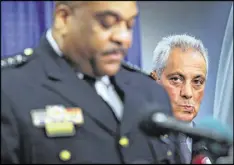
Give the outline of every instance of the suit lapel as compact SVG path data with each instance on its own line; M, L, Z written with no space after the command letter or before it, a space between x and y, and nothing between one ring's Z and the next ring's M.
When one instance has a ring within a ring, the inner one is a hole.
M125 94L124 109L124 113L123 118L121 124L121 133L124 134L128 133L131 129L132 127L137 125L140 119L143 115L141 111L140 111L143 107L143 102L141 105L141 100L136 94L134 95L135 92L129 88L125 87Z
M63 58L58 56L53 50L46 39L42 39L42 43L37 50L37 52L41 57L45 72L47 77L43 84L44 87L58 94L68 101L74 106L79 107L84 111L94 120L100 124L104 127L110 132L115 133L117 128L117 124L115 120L113 120L112 113L106 105L102 100L96 93L95 89L90 86L87 82L78 78L75 73L69 65Z
M141 100L143 100L137 91L139 91L134 86L129 75L125 70L121 69L117 75L115 77L116 82L119 87L123 92L124 90L124 101L123 99L124 109L123 118L122 118L120 130L121 134L125 134L129 132L134 125L135 127L137 123L138 125L139 120L142 116L142 112L146 109L143 108L145 103Z

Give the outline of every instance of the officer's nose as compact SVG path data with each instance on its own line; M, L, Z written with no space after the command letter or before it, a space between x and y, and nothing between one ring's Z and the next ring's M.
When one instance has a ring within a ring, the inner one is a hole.
M119 26L116 28L112 34L111 40L119 46L127 49L128 48L131 46L132 40L132 30L128 29L128 28L125 22L121 22Z

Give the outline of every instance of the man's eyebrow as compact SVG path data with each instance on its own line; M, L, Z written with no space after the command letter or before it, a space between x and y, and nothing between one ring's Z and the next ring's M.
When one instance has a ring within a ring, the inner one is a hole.
M201 74L197 75L194 77L194 79L201 78L205 79L205 76Z
M99 11L95 13L95 16L98 17L109 16L107 15L112 16L113 16L117 18L119 20L123 19L119 13L109 10L104 10L106 11ZM128 18L130 19L134 18L138 16L138 13L134 14L132 17Z
M169 77L173 76L178 75L182 77L184 77L184 75L179 72L173 72L175 73L171 73L166 76Z

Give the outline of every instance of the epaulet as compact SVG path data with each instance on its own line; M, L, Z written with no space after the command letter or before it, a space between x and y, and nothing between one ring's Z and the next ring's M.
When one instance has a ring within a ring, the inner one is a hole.
M23 53L19 53L12 56L4 57L6 58L1 59L1 69L6 68L18 66L23 64L29 61L29 58L30 60L33 54L33 49L31 48L27 48L25 49L24 49Z
M141 73L149 77L150 77L149 73L148 73L144 71L136 65L132 64L129 62L122 61L122 66L126 69L130 71L135 72Z

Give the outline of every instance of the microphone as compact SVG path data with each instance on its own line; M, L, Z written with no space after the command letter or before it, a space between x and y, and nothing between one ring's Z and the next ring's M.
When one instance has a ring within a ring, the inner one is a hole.
M205 141L198 141L193 144L192 151L192 164L214 164L215 156L216 155L213 155L211 151L207 148L207 143L206 145Z
M229 146L222 145L217 143L218 142L212 142L212 143L203 139L199 140L201 141L195 141L193 144L193 149L192 164L215 164L217 163L217 159L222 155L224 156L227 155L228 148ZM226 135L224 136L228 139L232 139L232 135L230 130L229 130L219 121L210 116L208 116L203 119L196 122L196 128L200 128L209 131L213 131L218 133L221 135Z
M202 129L210 132L216 132L219 136L222 135L224 139L225 137L227 140L227 143L220 143L217 141L210 142L206 140L206 141L203 139L202 145L199 144L199 142L195 143L194 147L196 150L196 145L198 146L206 146L212 151L213 155L212 155L214 159L213 160L217 159L220 156L226 156L228 155L228 151L233 143L233 136L230 129L219 121L210 116L208 116L197 122L196 123L196 128ZM229 140L230 143L228 143Z
M229 148L233 143L233 139L229 138L231 137L226 137L222 135L216 131L210 131L209 129L195 128L190 127L186 122L175 119L174 117L168 116L163 113L159 111L154 111L145 116L141 122L140 120L139 126L140 128L146 135L154 137L158 137L162 135L166 134L170 132L174 132L176 133L180 132L185 134L193 139L193 143L198 145L193 145L193 149L196 150L200 151L202 149L198 147L208 148L209 149L209 153L212 153L212 157L216 158L222 156L227 156ZM217 122L216 123L213 119L213 127L216 128ZM203 145L199 145L200 142L204 143Z
M192 160L192 164L213 164L209 158L209 157L202 155L199 155L195 156Z
M147 135L150 136L158 136L163 135L169 132L180 132L185 134L195 140L205 139L209 141L216 142L222 144L232 144L233 142L234 141L229 138L221 135L217 132L215 131L210 131L206 129L197 128L193 128L189 126L186 122L175 119L174 117L168 116L163 113L159 111L150 112L147 116L143 117L143 119L139 124L140 129Z
M209 116L205 117L197 122L196 123L196 128L198 128L210 130L214 131L220 134L225 135L228 139L232 140L233 138L233 134L231 130L231 129L228 128L228 126L222 123L218 120L215 120L212 116Z
M224 156L216 158L216 161L208 152L204 152L203 150L203 153L201 152L198 154L194 156L193 155L192 164L233 164L233 146L229 149L228 156Z
M195 128L188 126L187 122L182 121L178 120L159 111L155 111L150 113L143 117L142 121L140 121L139 126L140 128L146 135L156 137L166 134L169 132L173 132L177 133L180 132L185 134L193 139L193 145L192 163L197 164L211 164L215 162L217 158L228 155L228 151L231 145L233 145L233 140L231 136L227 135L227 137L221 134L226 134L228 131L223 128L219 122L213 119L206 120L202 120L196 124L197 128ZM207 129L203 127L209 126ZM217 128L220 129L213 130Z

